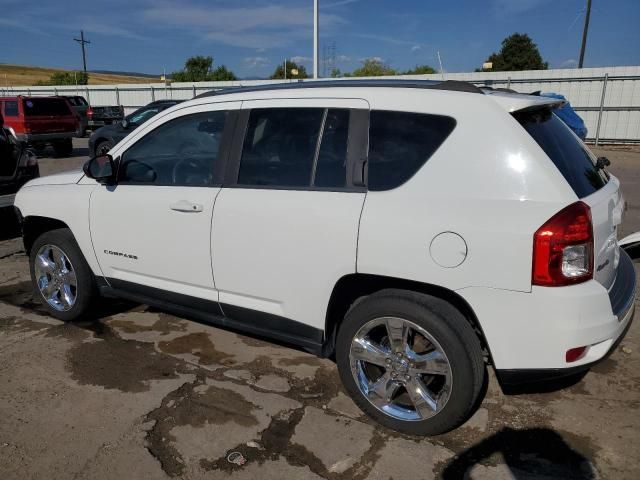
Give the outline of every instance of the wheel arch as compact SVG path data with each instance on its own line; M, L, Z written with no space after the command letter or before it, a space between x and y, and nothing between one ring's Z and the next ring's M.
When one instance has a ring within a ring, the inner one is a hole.
M371 294L384 290L390 289L403 290L426 294L444 300L464 316L476 333L486 354L491 362L491 352L480 323L475 313L466 300L454 291L437 285L414 281L393 277L369 274L354 273L342 277L336 283L332 292L327 309L325 321L325 339L323 347L323 356L330 357L334 356L336 335L340 325L346 314L352 306Z
M61 220L49 217L39 216L29 216L22 218L22 229L23 241L26 252L28 256L35 241L39 236L48 231L64 228L71 230L67 224Z

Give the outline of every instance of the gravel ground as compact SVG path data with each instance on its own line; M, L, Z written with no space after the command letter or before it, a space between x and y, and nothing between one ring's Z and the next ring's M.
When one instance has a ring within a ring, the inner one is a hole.
M5 213L0 236L0 479L58 478L97 479L218 479L391 479L463 478L486 479L575 478L640 479L640 327L634 323L621 347L589 373L557 390L560 385L504 396L491 374L485 399L476 414L459 430L434 438L411 438L383 429L364 417L342 390L334 363L289 348L176 317L148 307L107 301L95 311L96 321L66 325L45 315L31 295L27 259ZM616 148L596 150L612 160L611 170L621 179L629 206L623 227L624 235L640 229L640 151ZM76 158L40 160L43 174L80 166L87 156L86 139L77 141ZM247 463L239 465L226 461L231 452L241 452Z

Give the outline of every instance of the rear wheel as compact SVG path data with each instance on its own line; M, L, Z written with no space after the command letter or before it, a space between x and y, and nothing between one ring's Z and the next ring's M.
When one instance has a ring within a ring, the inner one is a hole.
M61 320L68 321L76 320L87 312L92 301L96 295L96 290L94 277L71 232L67 229L59 229L46 232L37 238L32 247L30 255L30 270L35 297L39 299L51 315Z
M447 302L431 296L401 290L386 290L373 295L360 302L349 311L338 333L336 349L337 364L343 384L356 403L365 413L386 427L411 435L437 435L457 427L469 417L476 405L485 376L485 368L478 337L463 316Z
M53 142L53 146L56 156L63 157L67 157L72 155L73 151L73 145L71 137L66 139L60 140Z

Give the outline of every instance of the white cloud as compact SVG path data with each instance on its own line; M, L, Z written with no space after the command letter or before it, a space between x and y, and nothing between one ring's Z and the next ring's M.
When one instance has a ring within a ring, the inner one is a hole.
M495 12L501 15L518 14L537 8L542 5L551 1L552 0L493 0L493 7Z
M334 7L346 5L360 1L361 0L338 0L334 2L326 4L322 3L321 6L323 8L332 8Z
M338 55L336 58L337 62L351 62L352 60L353 59L349 56L345 55Z
M412 51L410 52L416 52L422 50L422 46L420 45L413 45L410 50Z
M568 59L564 61L559 65L563 68L574 68L577 66L578 62L576 59Z
M387 43L404 46L408 46L412 48L421 48L426 47L426 45L418 42L399 39L398 38L381 35L373 34L368 34L356 33L352 35L359 38L374 40Z
M270 48L290 44L300 37L311 36L313 15L311 6L264 5L253 7L218 7L214 9L190 5L186 2L179 5L164 3L156 4L144 11L144 17L148 20L171 27L182 28L186 27L205 38L238 47L261 48ZM322 28L333 28L347 24L345 19L335 14L326 13L320 16Z
M383 63L385 62L384 58L377 56L373 56L375 57L363 57L358 59L359 62L364 62L368 60L374 61L376 62Z
M311 57L301 56L294 56L290 58L290 62L291 61L297 64L304 63L308 63L312 61L313 60Z
M243 62L247 68L253 68L251 69L259 68L267 66L270 62L267 57L257 56L252 57L244 57Z

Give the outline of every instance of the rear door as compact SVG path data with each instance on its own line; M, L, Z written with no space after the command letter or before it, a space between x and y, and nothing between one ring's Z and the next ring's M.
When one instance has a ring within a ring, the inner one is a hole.
M594 237L594 279L609 289L615 281L620 254L617 241L618 229L622 221L622 214L624 210L624 200L620 190L620 182L603 170L596 167L596 159L583 142L555 115L546 110L518 113L514 114L518 120L545 152L565 178L580 200L586 203L591 209Z
M304 99L243 101L241 118L234 141L235 148L225 182L217 200L214 212L212 245L214 274L222 308L227 316L252 323L255 328L267 328L297 337L315 337L315 341L321 341L326 309L333 287L342 276L355 272L358 224L365 197L365 188L354 185L351 166L366 154L368 104L365 100ZM256 316L256 310L270 315Z

